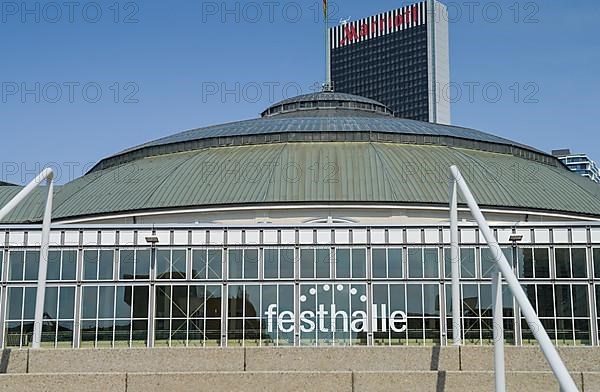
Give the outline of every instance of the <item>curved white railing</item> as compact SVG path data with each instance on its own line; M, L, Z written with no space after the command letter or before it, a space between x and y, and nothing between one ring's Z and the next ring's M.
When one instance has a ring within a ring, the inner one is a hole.
M506 391L504 361L504 336L502 316L503 309L502 302L502 276L506 281L511 293L516 299L525 318L556 378L562 391L578 391L577 387L544 328L500 247L462 175L456 166L451 166L451 174L450 195L451 251L453 337L455 345L461 345L460 316L459 259L458 252L458 224L457 187L464 198L494 258L496 269L493 274L492 289L493 316L494 320L494 364L496 392Z
M48 256L50 237L50 230L52 206L53 199L54 175L52 169L46 168L0 210L0 221L3 219L15 208L38 186L45 180L48 182L48 192L43 219L41 244L36 299L34 328L33 335L32 348L40 348L43 320L43 311L44 307L46 283Z

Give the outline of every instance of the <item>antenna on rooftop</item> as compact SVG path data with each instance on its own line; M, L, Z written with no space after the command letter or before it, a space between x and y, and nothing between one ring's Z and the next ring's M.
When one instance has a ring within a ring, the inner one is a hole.
M323 0L325 28L325 35L326 57L326 80L322 87L323 92L333 92L333 85L331 79L331 68L330 64L331 54L331 48L329 28L328 17L328 0Z

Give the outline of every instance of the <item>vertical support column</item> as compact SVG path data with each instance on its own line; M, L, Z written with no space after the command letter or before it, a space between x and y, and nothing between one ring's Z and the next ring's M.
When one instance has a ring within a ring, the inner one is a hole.
M493 319L494 356L495 384L496 392L504 392L506 389L504 356L504 340L503 317L502 277L501 273L498 267L495 267L493 272L492 287Z
M48 258L50 237L50 230L53 199L53 174L50 172L47 177L48 191L44 215L43 219L41 244L36 297L35 313L33 337L32 348L36 349L40 348L43 323L43 316L45 297Z
M151 245L150 278L149 298L148 321L148 339L147 346L151 348L155 346L155 311L156 289L155 276L156 278L156 247L154 242Z
M451 251L451 271L452 305L452 319L453 341L453 345L460 346L462 341L461 336L460 315L461 317L460 300L460 289L459 276L460 272L458 234L458 218L457 195L457 185L455 180L451 177L450 184L450 229Z

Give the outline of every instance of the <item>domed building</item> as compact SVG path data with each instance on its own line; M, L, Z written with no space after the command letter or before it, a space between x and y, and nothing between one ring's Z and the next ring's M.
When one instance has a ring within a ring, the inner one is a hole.
M557 158L529 146L472 129L395 118L389 108L371 99L324 91L288 99L268 107L259 118L186 131L134 147L103 159L84 176L55 189L47 295L55 306L46 311L42 344L48 347L346 345L451 345L449 273L449 169L454 164L460 169L531 299L540 309L549 334L557 345L599 345L600 303L600 186L569 171ZM22 347L30 344L40 233L46 189L39 189L4 220L0 230L2 273L2 347ZM492 255L465 205L459 205L464 343L492 344L491 283ZM506 340L515 345L530 344L534 338L512 300L505 300ZM22 187L0 184L0 207L17 194Z
M454 164L460 168L481 206L485 207L493 221L528 221L600 219L600 187L569 172L557 158L528 146L475 130L395 118L387 107L372 100L346 94L324 92L300 96L277 103L263 112L261 118L191 130L140 145L103 159L86 175L62 187L56 193L54 216L56 222L125 223L277 223L294 224L332 220L353 223L382 223L395 224L447 221L449 167ZM9 220L13 222L40 222L42 204L33 199ZM1 192L0 204L14 194L16 188Z

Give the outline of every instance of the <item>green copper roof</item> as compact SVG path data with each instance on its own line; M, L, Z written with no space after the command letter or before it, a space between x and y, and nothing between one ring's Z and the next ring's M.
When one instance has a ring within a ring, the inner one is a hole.
M545 211L600 217L600 186L571 172L554 157L528 146L472 129L393 118L383 105L365 98L335 93L315 93L280 102L267 110L264 118L237 122L183 132L129 149L100 161L88 174L56 189L53 218L58 220L149 211L222 206L288 203L319 203L404 204L446 206L448 202L448 181L450 165L457 165L467 180L480 205L487 207ZM8 217L9 223L41 222L46 190L40 188ZM0 185L0 206L9 201L21 188Z
M600 186L559 166L549 165L511 155L436 145L414 145L373 142L314 142L310 143L287 143L211 148L145 158L91 173L57 189L54 206L54 218L58 219L148 210L234 205L253 205L265 203L376 203L447 205L449 166L458 165L481 206L489 207L527 209L600 216ZM40 222L45 190L41 188L7 219L14 223ZM18 192L19 187L0 187L0 206Z

